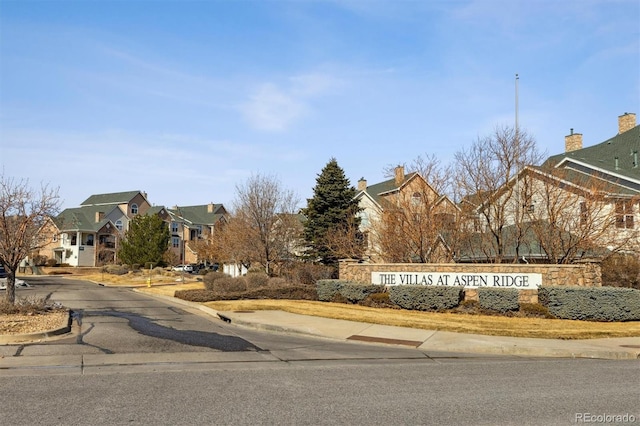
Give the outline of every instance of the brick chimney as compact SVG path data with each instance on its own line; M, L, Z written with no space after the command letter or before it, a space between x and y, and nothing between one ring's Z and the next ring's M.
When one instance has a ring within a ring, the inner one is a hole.
M573 128L570 131L570 135L565 136L565 152L569 152L577 150L582 149L583 145L582 134L574 133Z
M104 218L104 212L96 212L95 215L95 222L98 223Z
M367 181L366 181L363 176L359 181L358 179L358 188L357 186L358 191L365 191L367 187Z
M404 167L399 165L395 169L395 182L397 186L401 186L404 181Z
M207 206L207 212L209 213L213 213L214 209L214 205L211 201Z
M620 134L632 129L636 126L636 113L629 113L625 112L624 114L618 117L619 133Z

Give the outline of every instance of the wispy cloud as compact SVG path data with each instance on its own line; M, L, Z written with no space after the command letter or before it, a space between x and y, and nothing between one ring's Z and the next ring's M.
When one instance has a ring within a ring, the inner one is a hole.
M343 84L341 80L330 74L322 73L310 73L293 76L289 78L286 85L279 86L270 82L261 84L249 97L248 101L242 104L239 109L251 126L259 130L280 132L286 130L313 110L312 106L314 99L332 92Z
M254 94L250 96L249 101L241 106L240 108L246 119L252 126L260 130L275 131L281 131L286 129L297 119L303 116L308 108L305 103L271 83L265 83Z

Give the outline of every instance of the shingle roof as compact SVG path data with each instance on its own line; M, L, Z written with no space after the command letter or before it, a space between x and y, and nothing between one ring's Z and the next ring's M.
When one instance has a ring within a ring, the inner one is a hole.
M619 134L599 144L560 154L549 157L544 165L557 165L563 160L573 160L610 173L620 175L634 179L640 180L640 166L637 161L640 161L640 125L635 127L621 134Z
M210 213L209 208L210 205L184 206L177 206L173 208L167 208L167 211L171 214L180 218L189 223L196 224L204 224L209 225L215 223L227 213L222 204L213 204Z
M413 173L406 174L402 183L400 186L397 184L395 178L390 179L379 183L368 186L365 190L374 200L376 203L380 204L381 200L381 194L383 194L397 190L405 183L415 175L416 175L416 172L411 172Z
M97 222L95 220L97 213L103 212L104 209L97 206L85 206L81 207L64 209L54 220L54 221L60 230L67 230L90 231L96 232L104 226L110 220L106 219L103 219Z
M80 206L97 205L124 204L129 202L142 191L128 191L124 192L105 194L98 194L92 195L86 200Z

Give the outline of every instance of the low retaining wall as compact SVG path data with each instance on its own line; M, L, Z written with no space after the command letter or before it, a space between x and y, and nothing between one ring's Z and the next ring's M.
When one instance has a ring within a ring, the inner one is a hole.
M376 273L419 274L431 273L438 274L462 274L470 276L476 276L484 274L498 274L515 275L536 274L541 276L541 286L583 286L588 287L601 286L601 272L599 264L592 263L573 265L523 264L421 264L417 263L369 264L348 260L341 260L339 264L339 279L364 284L388 284L390 283L373 282L372 276ZM538 303L538 288L524 289L516 287L519 291L519 302L524 303ZM478 300L477 288L465 287L465 300ZM444 285L433 283L426 283L407 282L406 285ZM396 285L406 283L392 283Z

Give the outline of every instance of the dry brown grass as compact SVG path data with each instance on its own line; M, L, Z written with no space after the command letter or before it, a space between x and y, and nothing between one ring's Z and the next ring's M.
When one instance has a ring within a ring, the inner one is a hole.
M345 304L309 301L269 300L241 300L237 301L226 301L208 302L204 305L220 311L261 310L280 310L293 313L377 324L464 333L503 336L563 339L585 339L615 337L633 337L640 336L640 322L611 323L549 319L526 318L423 312L381 308L372 308Z

